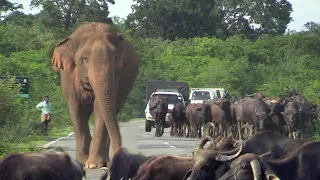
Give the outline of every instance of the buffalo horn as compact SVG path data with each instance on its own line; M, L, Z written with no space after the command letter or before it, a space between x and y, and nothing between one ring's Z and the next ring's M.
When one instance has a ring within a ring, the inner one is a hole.
M200 140L195 147L194 152L198 153L197 152L198 150L203 149L204 145L209 141L213 141L213 139L211 137L207 136L206 136Z
M248 97L251 97L255 95L255 93L251 94L252 95L244 94Z
M205 131L204 129L205 135L206 136L210 136L209 131L211 127L213 132L214 131L215 126L213 122L208 122L205 126Z
M104 170L107 174L108 175L106 179L106 180L110 180L112 174L110 170L106 167L102 167L98 170Z
M190 153L192 153L193 157L194 156L194 152L192 151L190 151L184 154L184 156L186 156Z
M265 175L266 173L266 179L269 180L269 179L276 180L280 180L279 176L278 178L270 169L268 171L267 169Z
M226 155L219 154L216 156L216 160L219 161L228 161L233 159L239 156L242 151L243 145L243 141L239 140L241 141L239 141L240 145L238 152L232 155L228 155L230 156Z
M260 162L259 164L258 160L255 159L251 161L250 164L253 172L254 180L261 180L261 171Z

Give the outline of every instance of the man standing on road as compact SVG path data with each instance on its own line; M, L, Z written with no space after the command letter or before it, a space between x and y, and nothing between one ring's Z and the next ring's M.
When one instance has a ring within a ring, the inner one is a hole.
M48 124L50 121L51 105L51 103L49 101L49 96L45 96L43 101L36 105L36 108L42 111L41 118L41 133L45 135L46 136L47 136L47 132Z

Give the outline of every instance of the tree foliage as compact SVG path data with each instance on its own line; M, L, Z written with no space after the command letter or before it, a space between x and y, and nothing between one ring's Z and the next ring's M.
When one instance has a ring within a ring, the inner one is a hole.
M37 7L42 6L43 10L40 14L41 23L45 25L48 28L52 29L65 31L69 31L76 27L79 24L94 21L107 23L111 23L111 19L108 17L109 13L108 8L108 3L115 4L114 0L54 0L56 1L48 0L32 0L31 3L32 7Z
M17 3L13 3L7 0L1 0L0 3L0 18L1 18L5 17L3 13L5 13L9 11L15 11L24 7L22 5Z
M218 0L214 1L204 0L200 0L196 1L188 0L177 1L165 0L158 1L154 0L135 0L136 4L132 5L133 11L128 17L126 24L132 31L132 34L138 37L160 37L163 39L173 40L177 38L186 38L212 36L223 38L238 34L242 34L251 39L255 39L263 34L270 34L274 35L283 34L291 20L290 15L292 11L292 5L286 0L265 0L261 1L255 0L244 0L232 1Z

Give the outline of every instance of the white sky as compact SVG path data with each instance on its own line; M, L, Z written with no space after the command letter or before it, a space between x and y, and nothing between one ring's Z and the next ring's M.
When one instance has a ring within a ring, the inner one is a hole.
M288 25L288 29L293 30L299 31L303 29L303 25L307 22L312 21L319 23L320 23L320 9L319 11L320 4L320 0L287 0L292 4L293 10L292 14L291 12L291 17L293 18L293 22L292 22ZM131 14L131 5L133 4L133 0L115 0L115 5L109 5L110 17L116 15L122 18L126 18L126 17L130 12ZM31 10L29 5L30 5L31 0L8 0L11 2L16 2L22 4L24 8L23 12L29 14L27 13L31 13L33 14L39 12L39 9L33 9Z

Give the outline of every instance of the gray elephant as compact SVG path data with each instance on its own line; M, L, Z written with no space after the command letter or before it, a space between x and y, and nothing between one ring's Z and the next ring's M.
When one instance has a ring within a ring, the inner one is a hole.
M132 87L138 74L139 66L139 59L128 41L121 35L110 25L102 23L92 22L80 26L70 36L59 43L55 48L51 62L54 71L60 71L61 86L64 97L67 103L76 139L76 158L88 168L99 168L106 165L109 160L109 146L111 141L112 152L115 152L122 147L122 142L118 123L116 118L117 114L124 104L128 94ZM88 123L89 118L93 111L95 116L94 134L91 138Z

